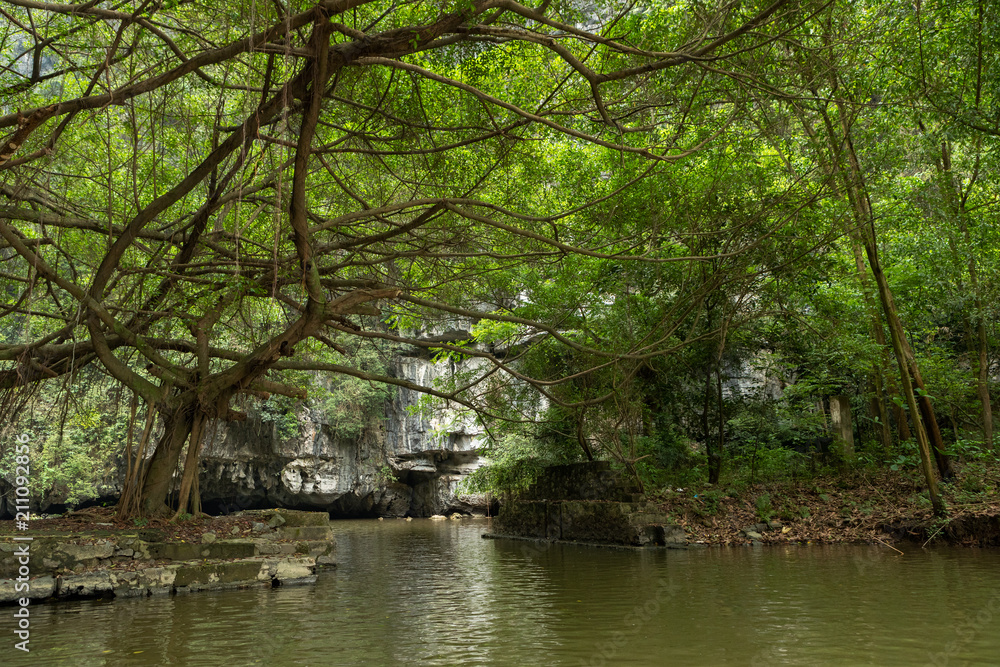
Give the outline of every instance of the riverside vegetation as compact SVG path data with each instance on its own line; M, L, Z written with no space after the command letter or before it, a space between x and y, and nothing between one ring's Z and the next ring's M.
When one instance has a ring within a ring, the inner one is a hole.
M1000 7L982 0L934 1L612 2L480 0L392 3L370 0L273 3L179 1L69 4L10 0L0 11L0 412L3 474L11 476L11 433L34 428L35 492L64 484L76 500L95 494L94 472L121 475L120 520L179 517L200 512L199 451L217 423L263 418L292 433L297 409L322 407L346 435L375 427L389 387L419 390L429 397L422 407L476 420L487 435L468 488L502 495L525 487L544 464L609 459L651 497L671 501L681 519L707 541L731 540L714 529L723 518L801 525L803 539L837 527L861 538L877 526L919 517L946 535L949 516L995 513L998 467L992 408L998 370L1000 129ZM422 350L453 371L428 385L393 376L385 362L400 345ZM855 448L823 457L831 397L848 397L854 416Z

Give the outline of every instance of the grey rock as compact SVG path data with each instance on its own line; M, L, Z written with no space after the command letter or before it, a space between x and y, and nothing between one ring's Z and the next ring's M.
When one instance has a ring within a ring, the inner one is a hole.
M670 525L664 526L663 540L665 545L678 545L687 543L687 536L682 527Z
M227 424L203 452L202 460L206 469L199 483L203 502L217 500L222 502L308 508L326 510L334 516L355 516L362 514L395 517L440 514L486 512L487 497L459 494L458 484L481 464L477 451L482 431L474 421L454 414L433 414L410 410L420 400L420 393L401 388L385 406L385 420L366 429L358 438L340 438L319 410L305 409L298 415L299 435L285 439L271 423L251 420ZM419 350L405 350L391 362L390 374L419 384L434 383L435 379L462 370L450 363L433 363ZM445 327L452 334L468 337L467 325L455 322ZM461 365L482 363L474 359Z
M108 558L112 556L114 552L114 543L107 541L91 544L62 544L60 550L67 554L68 557L77 561L85 561L102 558Z
M279 562L276 567L275 578L284 582L290 580L301 579L309 577L314 574L314 566L302 561L294 561L290 559Z
M9 602L17 600L24 595L20 592L17 592L15 588L17 581L10 579L0 580L0 602Z
M56 580L54 576L50 575L46 575L30 580L30 593L29 597L32 599L45 599L53 596L56 592Z
M201 540L202 544L211 544L217 541L217 535L213 532L207 532L202 535Z
M14 602L21 598L38 599L44 599L52 596L55 591L55 579L51 576L47 575L31 579L27 582L29 588L27 591L17 590L19 584L23 585L24 582L18 582L14 579L6 579L0 580L0 602Z
M112 591L114 587L110 574L105 571L64 576L61 581L59 587L60 596L77 595L84 597L89 597Z

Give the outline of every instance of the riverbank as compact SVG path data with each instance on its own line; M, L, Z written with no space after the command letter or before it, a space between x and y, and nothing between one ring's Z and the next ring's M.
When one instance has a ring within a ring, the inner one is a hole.
M528 488L503 502L487 536L639 547L683 548L692 545L715 545L821 543L889 544L904 541L986 547L1000 547L1000 466L978 463L957 467L955 478L939 485L949 510L945 517L936 517L920 479L913 474L897 470L854 468L767 483L693 486L686 488L672 486L642 495L633 481L612 468L608 462L585 462L546 467Z
M211 590L313 583L317 567L335 565L335 544L327 513L286 510L257 510L226 517L203 517L177 521L117 522L111 509L97 508L51 518L31 520L27 530L19 530L13 521L0 522L0 603L10 603L23 598L38 600L101 597L132 597Z
M11 645L0 646L0 663L7 667L50 665L127 665L134 667L173 665L416 665L431 667L506 665L681 665L688 667L827 665L921 666L940 656L936 663L994 665L1000 652L1000 633L995 632L1000 606L1000 550L899 545L902 555L884 546L832 545L709 548L682 550L596 549L561 543L481 539L486 520L443 521L358 519L332 522L338 543L337 569L320 572L314 585L116 600L109 604L86 601L31 606L31 653L21 658Z
M707 487L666 489L649 496L674 523L684 528L690 542L715 545L811 543L877 543L914 542L979 547L1000 547L1000 466L959 467L954 481L940 486L948 508L948 517L943 520L934 516L923 485L914 475L900 471L882 470L877 472L858 470L797 480L718 488Z

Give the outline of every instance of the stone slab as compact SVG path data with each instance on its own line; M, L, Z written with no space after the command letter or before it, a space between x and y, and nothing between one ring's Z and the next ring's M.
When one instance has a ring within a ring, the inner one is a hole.
M280 539L316 541L319 540L333 540L333 529L327 524L322 526L311 525L299 526L294 526L284 525L277 529L277 533Z
M199 543L147 541L142 537L161 537L155 534L127 533L97 538L90 534L43 535L28 543L14 542L11 536L0 537L0 604L15 602L24 596L36 600L112 596L129 597L292 583L309 583L315 580L316 566L335 566L336 543L325 512L271 511L277 529L266 528L265 533L255 538L217 539ZM35 577L18 583L20 565L16 550L29 544L30 574Z
M251 557L257 555L257 548L253 542L235 541L217 541L212 543L152 543L148 545L148 557L154 559L177 560L212 559L230 559Z
M151 567L135 571L102 570L77 574L39 577L28 581L29 591L18 590L16 580L0 580L0 603L15 603L21 597L27 596L35 600L98 597L142 597L150 595L207 590L223 590L264 585L271 586L310 583L315 581L316 560L305 556L287 556L272 558L254 558L235 561L215 561L174 563L161 567Z
M236 514L235 516L245 516L266 524L270 522L277 514L285 521L279 525L290 527L321 526L329 526L330 517L329 513L275 508L276 509L253 510L245 510Z

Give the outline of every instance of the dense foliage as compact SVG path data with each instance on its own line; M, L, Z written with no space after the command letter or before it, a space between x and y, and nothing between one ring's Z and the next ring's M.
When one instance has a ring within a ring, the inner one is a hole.
M483 489L521 485L542 462L609 457L647 485L701 466L711 483L721 481L727 459L746 472L796 470L794 448L824 433L823 396L852 395L860 429L858 449L872 461L898 461L910 439L937 509L936 475L949 475L960 442L993 447L991 392L997 366L997 275L998 9L986 2L751 2L543 3L534 9L510 0L388 3L362 0L277 3L188 1L60 4L13 0L0 7L0 132L0 290L4 294L0 416L10 418L44 381L97 372L158 415L161 435L151 459L123 497L123 512L159 512L188 441L178 512L187 511L200 441L208 421L244 419L249 396L279 425L316 382L307 370L339 374L343 431L349 436L363 410L384 398L368 381L407 386L474 411L493 434ZM387 374L378 360L386 344L405 344L477 361L448 386L418 387ZM419 335L451 317L470 322L474 340L445 342Z

